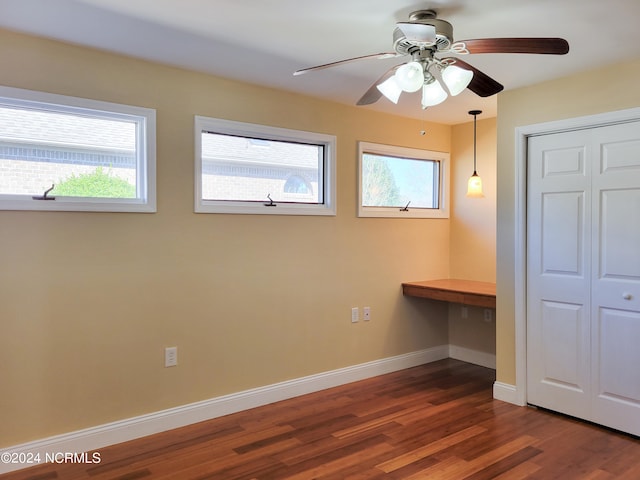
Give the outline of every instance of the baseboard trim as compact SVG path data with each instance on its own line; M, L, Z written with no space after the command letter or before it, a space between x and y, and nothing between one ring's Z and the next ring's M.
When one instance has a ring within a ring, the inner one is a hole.
M467 348L454 345L449 345L449 357L455 359L496 370L496 355Z
M0 455L9 453L26 454L34 459L38 453L43 460L47 455L58 452L85 452L165 431L252 408L368 378L444 359L450 357L448 344L427 349L347 367L218 397L203 401L85 429L6 448L0 449ZM32 464L15 464L0 461L0 474L32 466Z
M493 396L495 399L521 406L525 404L520 400L516 386L496 381L493 386Z

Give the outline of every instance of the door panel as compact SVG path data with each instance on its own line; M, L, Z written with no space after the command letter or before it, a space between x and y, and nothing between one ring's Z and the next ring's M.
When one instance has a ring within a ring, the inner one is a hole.
M542 371L543 375L542 382L561 388L565 388L582 393L586 386L582 366L585 356L589 354L583 350L583 346L580 340L583 336L584 312L583 306L556 302L544 301L542 309L542 339L544 339L542 357L543 366Z
M637 407L640 403L640 369L635 367L640 364L640 351L637 347L637 341L640 336L640 313L634 312L602 308L599 314L599 350L596 354L599 358L599 382L596 391L600 397L635 404Z
M544 150L541 165L543 169L542 174L543 178L547 178L559 175L585 175L584 150L584 146L576 146L564 148L556 145L557 146Z
M541 220L542 246L542 274L582 275L584 267L583 262L583 234L584 229L581 224L584 217L584 192L565 192L561 193L542 193L542 199L543 211Z
M640 334L640 314L636 311L629 311L601 308L598 317L598 340L595 346L594 360L599 364L598 369L594 372L593 387L595 394L593 405L592 421L636 435L640 435L640 370L637 366L640 362L640 350L637 345Z
M631 124L613 127L603 127L602 135L598 135L602 140L606 135L613 134L613 138L604 140L600 142L601 148L601 173L611 173L615 171L637 171L640 167L640 140L632 137L637 136L637 132L633 132L633 129L638 127L636 122ZM614 129L619 131L613 133Z
M638 228L638 219L640 219L640 188L633 189L603 190L600 195L601 199L600 208L601 213L600 232L600 277L632 281L640 281L640 228Z

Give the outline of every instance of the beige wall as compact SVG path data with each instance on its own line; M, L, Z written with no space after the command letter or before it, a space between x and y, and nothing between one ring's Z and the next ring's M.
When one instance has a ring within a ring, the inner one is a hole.
M0 30L0 84L157 109L158 213L150 214L0 211L0 426L0 447L7 446L307 375L432 347L447 344L447 305L402 298L400 284L404 280L445 277L449 274L449 220L360 219L356 217L356 141L361 140L443 151L451 148L451 127L429 123L429 136L421 137L422 122L390 116L123 57ZM331 217L193 214L193 123L195 114L337 135L338 216ZM371 306L372 321L350 324L350 308ZM163 369L164 346L179 347L179 367Z
M484 198L466 198L467 181L473 172L473 121L453 126L451 154L454 159L452 170L452 186L455 193L452 202L450 267L451 277L490 282L495 282L496 202L496 118L482 119L479 114L476 129L477 145L476 149L477 171L483 182Z
M515 264L514 241L515 217L515 172L514 168L515 152L514 138L515 127L636 107L640 106L640 89L636 86L640 73L640 61L633 61L592 71L526 88L503 92L498 98L498 165L497 250L500 254L497 260L497 380L507 384L515 384L515 307L514 298Z
M477 170L483 182L484 198L466 198L467 181L473 172L473 120L452 127L452 186L453 192L450 243L450 277L457 278L495 282L496 246L496 118L483 119L479 114L476 127L477 145L476 150ZM467 307L467 318L463 318L461 306L452 303L449 307L449 343L455 346L495 356L495 314L490 322L484 322L482 307Z

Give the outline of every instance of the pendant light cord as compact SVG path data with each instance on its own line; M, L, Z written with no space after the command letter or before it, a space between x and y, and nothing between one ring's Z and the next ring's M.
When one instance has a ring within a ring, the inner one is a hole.
M477 117L475 113L474 116L474 170L473 174L476 175L477 175L476 156L476 123Z
M474 117L474 150L474 167L473 176L477 176L476 150L476 144L477 142L476 137L476 133L477 115L483 112L480 110L472 110L468 112L468 113Z

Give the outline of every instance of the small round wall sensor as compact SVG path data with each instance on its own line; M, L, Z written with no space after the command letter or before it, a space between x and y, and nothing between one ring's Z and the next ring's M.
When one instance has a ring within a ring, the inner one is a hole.
M427 133L426 132L425 130L421 130L420 133L421 136L423 136Z

